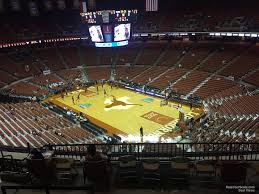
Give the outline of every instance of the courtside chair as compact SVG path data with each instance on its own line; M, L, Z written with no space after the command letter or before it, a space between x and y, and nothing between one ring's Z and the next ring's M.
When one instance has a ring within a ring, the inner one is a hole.
M259 162L251 162L247 169L247 174L250 176L247 176L247 179L248 185L258 185L259 188Z
M119 159L119 182L136 182L138 180L137 171L137 164L136 157L132 155L124 155L126 156L121 156Z
M177 157L176 158L172 158L170 165L169 177L168 178L169 187L173 186L174 187L184 187L188 186L190 176L191 172L191 164L189 158Z
M72 182L74 177L79 174L74 166L74 159L70 158L62 158L54 157L53 160L55 162L56 168L56 173L58 181L62 181L63 182L67 181Z
M217 181L216 174L216 170L215 163L214 163L211 161L201 160L196 162L194 168L195 166L195 175L196 179L194 179L200 183L198 184L203 184L209 187L211 186L215 186L215 185Z
M221 174L220 172L221 178L221 182L223 185L224 188L224 185L245 185L247 176L247 164L238 162L223 162L221 166Z
M111 185L110 186L111 180L110 182L111 178L112 169L107 160L101 160L97 161L86 161L84 162L83 171L83 176L84 184L86 181L86 177L88 182L93 183L95 188L98 189L103 188L101 189L109 190Z
M155 159L147 159L142 161L142 177L141 182L142 182L144 186L148 186L152 188L157 188L157 187L161 188L161 176L160 165L160 161Z
M26 164L24 167L23 162L25 160L14 160L12 155L4 155L4 154L1 150L0 165L0 180L2 181L20 183L26 183L30 182L30 178Z
M55 164L53 160L45 159L30 159L28 158L27 160L28 170L30 174L31 182L32 184L35 180L39 183L45 185L49 185L56 184L56 173Z

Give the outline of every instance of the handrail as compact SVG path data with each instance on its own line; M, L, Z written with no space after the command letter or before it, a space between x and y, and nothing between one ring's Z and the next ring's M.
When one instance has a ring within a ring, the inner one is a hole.
M208 159L213 160L217 156L224 160L240 160L240 156L244 154L246 160L259 160L259 143L251 143L246 142L242 143L121 143L95 144L97 150L106 154L110 157L111 160L116 161L121 156L127 154L135 155L138 160L145 158L157 158L161 160L170 160L174 157L190 157L194 159ZM43 147L43 150L53 150L56 155L63 157L72 157L77 159L81 159L87 152L87 148L89 144L66 144L62 145L60 144L58 145L47 145Z
M98 150L108 155L109 155L110 159L114 161L118 160L119 157L126 154L131 154L136 156L139 160L150 157L157 158L161 160L170 160L174 157L190 157L196 159L213 159L217 156L227 160L239 160L240 155L246 155L245 160L259 160L259 143L251 143L247 142L237 143L209 143L203 142L201 143L105 143L95 144L97 149ZM81 159L87 152L87 148L89 144L62 144L50 145L50 144L42 147L41 150L54 150L54 152L57 156L66 157L72 157L77 159ZM0 147L1 151L17 152L30 153L30 149L28 144L28 148Z

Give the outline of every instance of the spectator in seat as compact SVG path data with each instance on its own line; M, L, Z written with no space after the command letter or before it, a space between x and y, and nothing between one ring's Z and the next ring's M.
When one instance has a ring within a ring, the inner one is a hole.
M31 155L31 159L44 159L44 156L42 154L39 150L35 148L35 150L34 148L31 152L32 157Z
M96 150L96 146L94 144L90 144L92 145L89 145L87 149L87 153L85 157L85 160L88 161L93 161L104 160L108 160L108 157L105 155L101 153Z

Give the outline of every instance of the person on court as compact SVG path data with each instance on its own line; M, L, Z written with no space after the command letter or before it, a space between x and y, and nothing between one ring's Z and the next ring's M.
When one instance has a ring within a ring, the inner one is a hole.
M80 101L80 92L77 97L77 101Z
M107 96L107 93L105 89L103 89L104 95L105 96Z
M143 137L143 127L141 125L140 132L141 137Z
M75 106L75 101L73 95L72 97L72 101Z
M64 100L64 93L62 91L61 96L62 100Z
M141 125L140 132L141 142L143 142L143 135L144 137L143 127Z
M97 96L99 93L99 89L97 84L96 86Z

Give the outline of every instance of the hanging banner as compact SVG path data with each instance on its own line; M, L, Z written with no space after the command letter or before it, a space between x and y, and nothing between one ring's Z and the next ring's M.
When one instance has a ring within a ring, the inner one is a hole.
M12 0L10 1L11 5L11 9L14 11L20 11L20 4L19 0Z

